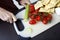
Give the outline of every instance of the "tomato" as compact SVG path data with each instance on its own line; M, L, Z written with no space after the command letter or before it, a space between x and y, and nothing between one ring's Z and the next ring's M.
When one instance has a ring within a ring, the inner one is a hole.
M40 14L42 19L45 17L45 13L44 12L40 12L42 13Z
M47 20L50 21L48 20L52 20L52 15L50 14L47 15Z
M29 8L30 6L30 13L34 12L35 10L35 8L33 4L30 4Z
M30 18L33 19L35 18L35 15L31 15Z
M39 7L37 10L36 8L36 10L32 12L32 14L37 15L40 9Z
M30 12L28 15L29 17L33 15L31 14Z
M37 11L32 12L33 15L37 15L38 14Z
M36 21L33 19L29 21L29 24L36 24Z
M43 20L45 16L45 14L46 13L42 12L40 13L41 19L42 20Z
M44 20L42 20L43 24L47 24L48 22L47 18L46 17L42 19Z
M41 17L40 16L36 16L36 20L39 21L41 20Z

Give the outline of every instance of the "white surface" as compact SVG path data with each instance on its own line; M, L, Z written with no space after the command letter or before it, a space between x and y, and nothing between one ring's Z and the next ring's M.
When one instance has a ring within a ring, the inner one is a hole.
M45 25L41 22L40 22L35 25L30 25L28 20L26 23L24 20L22 20L22 22L25 27L24 31L19 31L17 28L15 23L14 22L14 27L18 35L20 35L24 37L33 37L41 33L50 28L56 24L60 22L60 16L59 16L55 13L54 12L52 22L46 25ZM20 12L16 15L17 18L21 18L22 17L23 18L24 16L25 11L24 13L25 9L24 11Z
M17 32L17 34L22 36L25 37L33 37L41 33L50 28L56 24L60 22L60 16L59 16L55 13L54 12L52 22L46 25L45 25L41 22L38 23L34 25L30 25L28 20L26 23L23 19L22 22L23 23L25 27L24 31L20 32L21 31ZM16 17L23 17L21 16L17 15L19 16ZM22 12L21 11L21 13L22 13ZM19 14L20 14L20 13L19 12Z
M60 8L56 8L55 10L58 16L59 14L60 16Z
M25 27L29 28L29 26L32 30L32 34L31 32L30 36L33 37L41 33L50 28L54 25L60 22L60 16L59 16L55 14L53 14L53 17L52 22L46 25L45 25L41 22L40 22L35 25L30 25L28 20L27 22L22 21Z

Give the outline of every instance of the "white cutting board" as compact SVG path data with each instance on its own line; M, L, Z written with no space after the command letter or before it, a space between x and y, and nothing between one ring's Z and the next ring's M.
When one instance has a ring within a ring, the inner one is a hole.
M30 25L29 22L29 20L27 21L22 20L22 22L25 28L19 35L23 36L24 37L30 37L28 36L33 37L41 33L55 25L60 22L60 16L55 13L51 15L53 16L53 18L51 22L52 23L49 23L45 25L40 21L40 22L34 25ZM21 16L17 15L17 17L22 17L22 14ZM25 12L23 11L18 14Z
M34 37L39 34L47 30L53 26L60 22L60 16L59 16L55 13L51 15L53 16L53 18L51 22L52 23L49 23L45 25L41 22L38 23L34 25L30 25L29 22L29 20L27 21L22 20L22 22L25 28L23 31L19 32L16 31L18 35L20 35L24 37ZM19 12L16 16L17 18L21 18L22 17L23 19L25 11L24 9L23 11ZM15 30L16 30L16 29L15 28Z

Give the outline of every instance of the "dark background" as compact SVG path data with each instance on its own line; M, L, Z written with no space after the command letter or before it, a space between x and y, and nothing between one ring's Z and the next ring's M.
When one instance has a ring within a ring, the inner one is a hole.
M13 25L9 23L1 21L0 22L0 40L19 40L19 38L14 29ZM32 40L60 40L60 23L57 24L51 28L42 33L31 39Z

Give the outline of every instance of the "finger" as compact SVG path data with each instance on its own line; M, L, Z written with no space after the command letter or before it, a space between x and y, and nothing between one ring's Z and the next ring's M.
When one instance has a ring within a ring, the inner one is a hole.
M25 8L27 4L30 4L30 1L26 0L22 1L24 0L20 1L21 5L23 5Z
M5 21L2 15L0 17L1 20Z
M13 19L12 21L12 17L10 17L8 21L11 23L12 23Z
M12 23L12 20L10 19L12 19L10 14L7 12L5 15L5 20L8 22Z
M26 1L27 4L31 4L31 2L30 1Z
M5 19L6 16L2 14L1 13L0 18L1 20L6 21L6 17Z
M12 18L14 22L17 21L17 18L11 13Z
M17 18L12 14L14 13L9 12L8 13L11 17L13 21L13 22L17 21Z
M8 22L12 23L13 20L11 19L13 19L10 13L8 13L6 14L8 18L7 22Z
M4 20L7 21L9 17L7 16L9 16L6 12L4 15L3 13Z
M25 8L25 5L23 1L20 1L21 5L23 5Z

